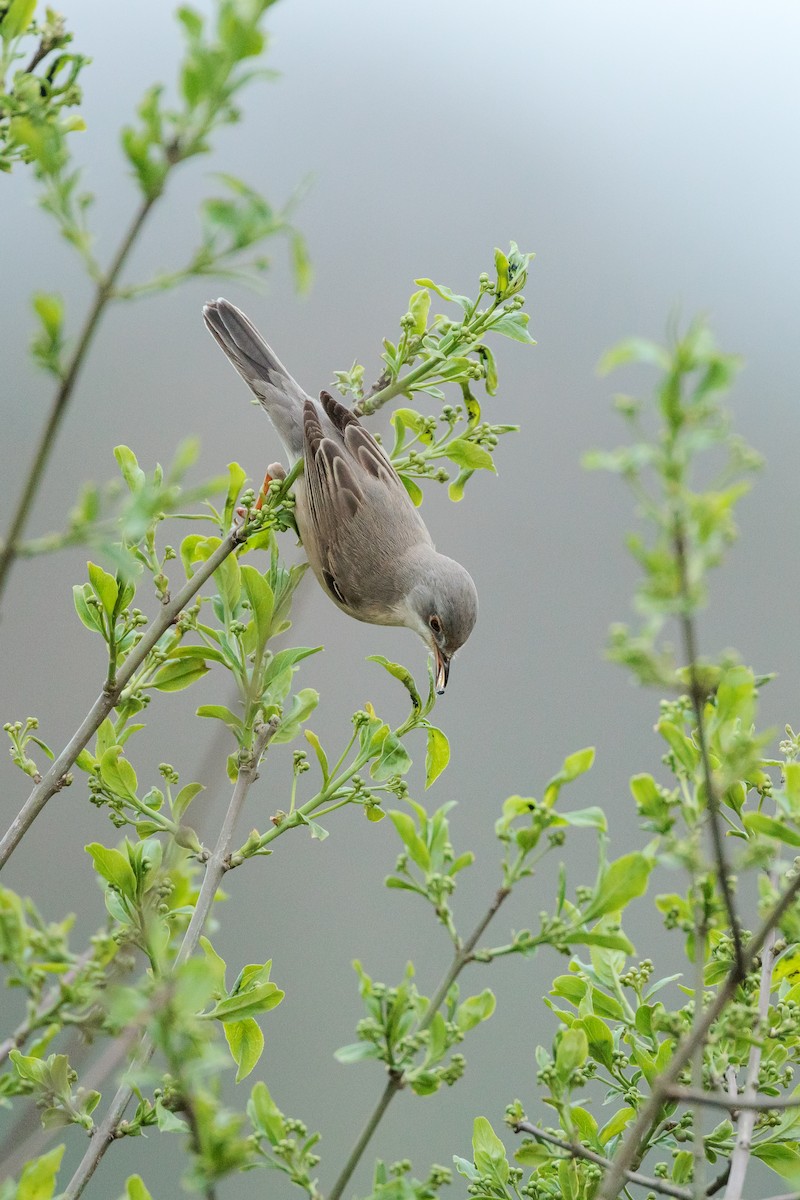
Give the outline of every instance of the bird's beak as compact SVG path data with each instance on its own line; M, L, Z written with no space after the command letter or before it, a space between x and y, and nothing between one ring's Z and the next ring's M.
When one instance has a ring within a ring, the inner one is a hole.
M450 659L440 650L438 646L434 645L434 651L436 667L435 684L436 693L440 696L444 694L448 681L450 665Z

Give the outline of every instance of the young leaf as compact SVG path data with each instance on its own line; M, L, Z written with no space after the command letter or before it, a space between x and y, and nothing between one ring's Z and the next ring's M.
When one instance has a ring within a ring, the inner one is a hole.
M54 1194L57 1175L66 1146L62 1144L54 1148L45 1154L26 1163L21 1175L17 1189L14 1194L15 1200L51 1200Z
M89 577L93 590L100 601L104 610L110 618L112 614L117 600L119 589L116 579L96 564L88 561L87 565Z
M391 809L388 814L414 862L425 872L429 871L431 867L430 855L426 845L419 836L413 820L407 813Z
M237 1021L224 1023L224 1033L233 1058L238 1068L236 1078L237 1083L250 1074L260 1059L264 1046L264 1036L257 1022L252 1017Z
M633 853L624 856L610 864L604 873L592 899L584 914L585 920L594 920L607 913L620 911L633 899L641 895L646 891L650 873L655 863L640 853Z
M450 755L450 748L448 739L441 729L430 725L427 730L426 777L425 788L429 788L449 763Z
M485 1117L479 1116L474 1119L472 1143L474 1162L479 1173L491 1176L504 1188L509 1176L509 1168L504 1145L494 1132L490 1123Z
M130 899L134 899L136 894L136 879L128 858L118 850L105 847L98 843L92 843L85 846L85 850L90 854L93 859L96 870L106 881L114 885L122 895Z
M486 469L496 474L496 468L491 454L485 448L463 438L457 438L445 445L443 449L446 456L458 466L472 471L478 469Z
M375 662L384 667L388 673L402 682L410 696L414 712L419 713L422 708L422 702L414 679L409 670L400 664L395 663L380 655L367 655L367 661Z

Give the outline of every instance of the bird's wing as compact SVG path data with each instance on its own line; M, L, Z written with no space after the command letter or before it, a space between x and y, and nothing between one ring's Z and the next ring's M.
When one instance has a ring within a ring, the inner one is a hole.
M371 602L371 586L391 592L391 566L398 556L418 541L430 542L430 536L385 452L349 410L323 391L319 400L332 429L327 433L318 406L309 400L304 407L305 473L307 498L322 574L330 592L346 607L355 610ZM357 572L352 563L366 569Z

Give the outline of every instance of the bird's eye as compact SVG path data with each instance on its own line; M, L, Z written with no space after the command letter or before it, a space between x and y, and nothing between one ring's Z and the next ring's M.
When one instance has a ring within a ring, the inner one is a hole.
M442 632L442 627L440 619L435 614L429 618L429 626L436 636L441 636Z

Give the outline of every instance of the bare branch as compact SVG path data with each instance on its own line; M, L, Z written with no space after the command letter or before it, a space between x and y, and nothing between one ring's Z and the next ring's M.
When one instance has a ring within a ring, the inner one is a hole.
M722 831L718 793L713 778L706 737L704 714L705 697L698 675L698 655L694 621L689 607L691 598L684 532L680 520L676 520L674 532L674 546L678 568L683 609L680 619L686 661L690 676L690 691L697 729L697 740L702 763L712 844L719 886L725 905L734 946L735 961L739 979L743 979L746 972L743 954L741 930L731 887Z
M123 690L164 633L168 630L183 609L222 562L246 536L243 527L231 530L211 557L199 566L196 572L172 600L163 607L130 654L117 674L115 685L103 689L73 736L32 791L12 823L0 841L0 871L52 796L64 786L65 778L79 754L107 716L119 702Z
M87 316L71 358L55 395L45 424L33 453L26 477L0 553L0 594L1 598L17 553L17 545L23 533L34 497L55 444L56 437L102 314L112 295L114 286L157 197L150 196L143 198L106 274L98 281L92 306Z
M725 1200L740 1200L751 1153L751 1141L757 1110L748 1107L742 1109L738 1118L736 1142L731 1159L731 1172L725 1194ZM772 972L776 935L774 927L767 936L762 954L762 960L758 1007L759 1021L763 1022L767 1016L772 988ZM762 1054L762 1040L758 1035L750 1048L744 1094L749 1100L756 1094Z
M734 964L705 1012L703 1020L676 1048L668 1067L655 1081L651 1095L640 1110L637 1118L613 1159L613 1170L609 1171L596 1200L615 1200L624 1182L625 1174L639 1154L642 1145L665 1100L694 1051L698 1040L704 1040L713 1024L728 1005L740 981L739 968ZM796 873L768 913L744 950L744 967L749 971L754 964L760 951L786 911L793 905L800 893L800 873Z
M725 1093L701 1091L691 1088L671 1087L666 1089L665 1095L684 1104L702 1104L735 1112L752 1111L756 1112L767 1111L782 1111L800 1107L800 1096L780 1097L741 1094L729 1095Z
M527 1121L521 1121L512 1126L514 1133L527 1133L538 1140L558 1147L571 1157L586 1160L607 1170L613 1167L612 1161L579 1144L566 1141ZM681 1200L693 1200L694 1192L690 1189L684 1188L659 1178L647 1176L633 1170L625 1170L624 1177L627 1181Z

